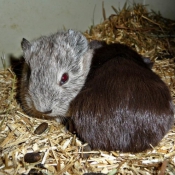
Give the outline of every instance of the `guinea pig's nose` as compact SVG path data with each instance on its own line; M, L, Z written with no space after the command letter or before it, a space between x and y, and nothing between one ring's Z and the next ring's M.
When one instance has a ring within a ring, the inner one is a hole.
M43 112L43 114L49 114L53 111L51 110Z

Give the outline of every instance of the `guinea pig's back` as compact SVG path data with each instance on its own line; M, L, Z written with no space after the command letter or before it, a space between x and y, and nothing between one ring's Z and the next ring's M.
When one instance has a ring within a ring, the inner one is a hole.
M171 127L173 123L173 107L170 94L168 89L164 82L154 73L149 69L147 67L141 66L135 62L121 57L114 58L107 61L99 67L93 70L92 74L85 84L84 88L82 90L74 100L71 105L71 112L76 130L79 137L86 142L88 142L93 149L100 149L109 151L112 150L120 150L125 152L129 151L134 152L139 152L144 150L150 148L150 144L153 146L157 145L158 143L168 131Z

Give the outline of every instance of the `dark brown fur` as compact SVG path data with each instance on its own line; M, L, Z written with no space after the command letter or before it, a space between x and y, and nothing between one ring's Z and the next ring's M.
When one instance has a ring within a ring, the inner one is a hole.
M71 112L72 118L76 132L80 139L88 143L92 149L99 149L108 151L113 150L119 150L125 152L140 152L150 148L157 145L172 126L174 119L174 115L173 106L169 90L165 84L149 67L137 53L125 45L117 44L113 44L111 45L106 45L96 49L92 63L90 72L84 87L74 100L72 101L71 108Z

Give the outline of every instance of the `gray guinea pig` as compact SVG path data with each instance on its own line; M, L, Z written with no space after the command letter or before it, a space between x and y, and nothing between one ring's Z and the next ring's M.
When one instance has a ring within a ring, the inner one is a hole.
M141 56L126 45L118 44L113 44L109 45L105 44L96 45L88 42L84 36L79 32L68 30L70 31L56 33L47 37L42 37L30 43L25 39L21 42L24 55L25 62L22 75L21 86L21 92L20 94L23 108L29 114L35 116L46 116L58 118L66 118L71 115L71 120L77 135L83 141L88 143L92 149L99 149L108 151L113 150L119 150L125 152L140 152L157 145L159 142L172 126L174 121L174 116L173 105L169 90L163 81L152 71L147 63L145 63Z
M57 121L59 118L67 116L68 111L70 102L74 99L84 85L87 75L89 71L93 52L94 51L88 47L88 42L84 36L79 32L71 30L64 32L58 32L54 34L47 37L44 36L30 43L30 42L23 38L21 45L23 50L23 56L25 61L22 73L20 96L20 101L21 99L23 109L25 110L27 114L38 117L57 117Z

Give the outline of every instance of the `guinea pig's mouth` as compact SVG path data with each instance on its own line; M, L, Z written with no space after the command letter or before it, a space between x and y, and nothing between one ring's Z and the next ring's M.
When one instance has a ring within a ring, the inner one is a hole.
M52 110L48 110L44 112L40 111L39 112L36 108L35 110L37 114L38 112L38 115L45 117L55 117L53 116L52 115Z
M62 112L57 112L54 108L52 109L47 110L43 111L38 110L35 106L33 101L31 101L30 105L32 106L31 109L32 109L31 113L32 111L32 116L39 118L37 117L41 118L48 119L59 118L57 117L61 118L59 117L64 118L65 118L65 114L64 112L60 113Z
M55 117L59 117L57 116L52 115L52 111L48 111L44 112L38 111L37 109L33 108L34 109L32 113L33 116L38 118L47 119L53 119Z
M44 118L50 116L48 115L52 113L52 110L48 110L44 112L37 110L33 102L31 103L32 107L31 109L33 110L31 111L33 116L35 117Z

